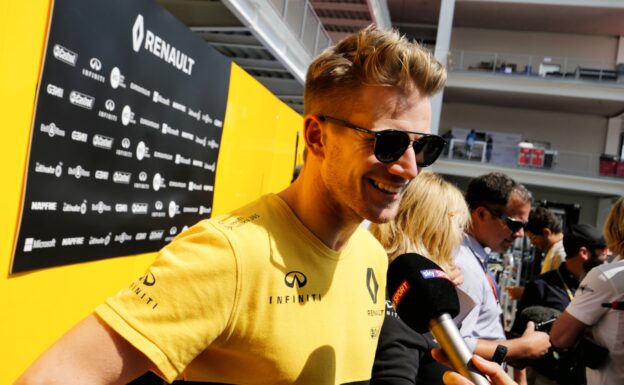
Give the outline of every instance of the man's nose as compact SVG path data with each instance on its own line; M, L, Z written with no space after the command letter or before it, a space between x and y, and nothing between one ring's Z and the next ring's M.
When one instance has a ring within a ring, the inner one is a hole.
M416 155L413 146L410 145L398 160L389 164L388 166L388 170L391 174L395 175L400 176L409 181L416 177L418 175L419 169L416 163Z

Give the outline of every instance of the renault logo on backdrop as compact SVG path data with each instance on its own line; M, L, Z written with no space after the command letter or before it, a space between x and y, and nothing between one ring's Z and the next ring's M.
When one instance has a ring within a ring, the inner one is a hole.
M133 45L133 49L135 52L139 52L141 46L143 41L144 35L144 20L142 15L138 14L132 29Z
M297 287L302 288L307 284L307 277L302 272L296 271L291 271L285 275L284 281L285 285L291 288L292 288L296 285Z

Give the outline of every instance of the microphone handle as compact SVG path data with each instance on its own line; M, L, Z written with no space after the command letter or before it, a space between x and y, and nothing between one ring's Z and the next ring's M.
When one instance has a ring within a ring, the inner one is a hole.
M472 364L471 359L472 355L465 342L461 336L457 327L448 313L444 313L428 323L432 334L446 354L450 361L453 368L462 375L470 380L476 385L491 385L482 373Z

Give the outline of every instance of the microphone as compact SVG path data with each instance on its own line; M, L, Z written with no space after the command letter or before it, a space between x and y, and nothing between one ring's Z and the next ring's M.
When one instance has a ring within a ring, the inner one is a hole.
M477 385L491 385L485 377L471 362L472 355L452 318L458 314L460 309L459 301L455 287L449 277L438 265L426 258L416 253L407 253L399 256L391 262L388 268L387 286L390 293L393 305L401 319L411 328L420 333L427 333L429 329L448 357L453 368L462 375Z
M615 302L606 303L602 303L601 306L602 307L611 309L616 310L623 310L624 312L624 301L619 301L621 302L613 301Z
M535 324L535 330L542 331L550 331L551 326L561 314L561 310L539 305L527 307L520 312L518 321L521 326L520 330L526 329L527 322L532 320Z

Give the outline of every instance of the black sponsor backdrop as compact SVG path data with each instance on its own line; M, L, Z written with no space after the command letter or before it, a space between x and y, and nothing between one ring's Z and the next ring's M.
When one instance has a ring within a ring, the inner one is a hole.
M211 214L214 180L227 98L231 62L216 51L160 6L149 0L55 0L32 133L23 208L11 271L16 272L158 250L184 228ZM154 54L169 49L165 61ZM138 85L149 92L149 97L136 90ZM171 160L162 159L157 153L171 156ZM80 102L93 105L91 109L83 107ZM129 183L123 183L129 174Z

